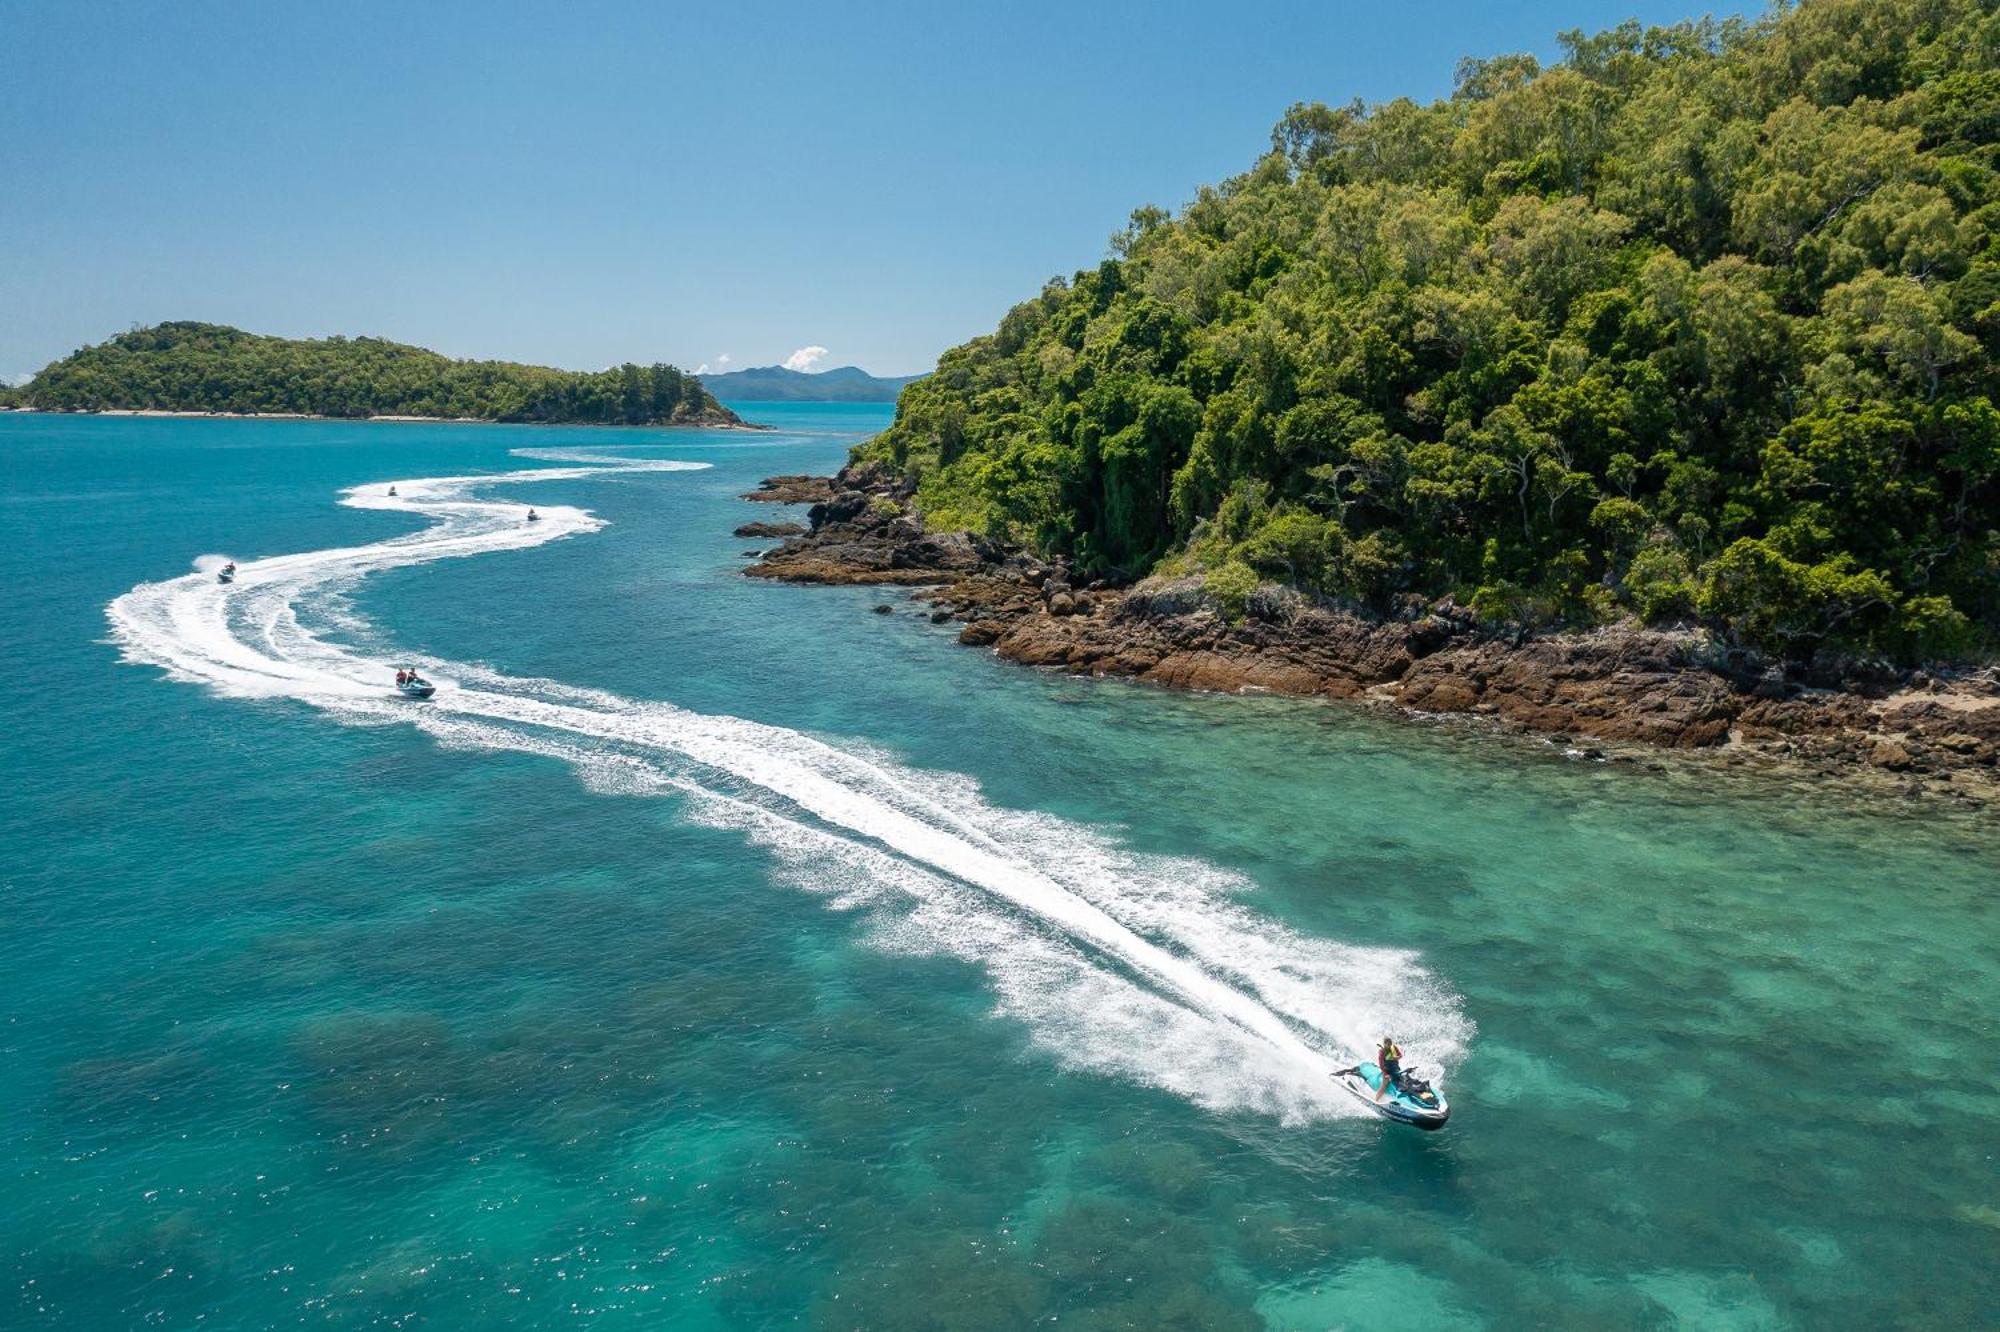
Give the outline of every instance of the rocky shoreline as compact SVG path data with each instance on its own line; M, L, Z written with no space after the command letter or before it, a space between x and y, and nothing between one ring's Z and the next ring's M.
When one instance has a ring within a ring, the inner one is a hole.
M1149 579L1127 589L1079 581L1068 568L958 532L928 533L911 507L907 483L867 466L849 467L835 477L773 476L744 500L811 505L808 529L785 532L786 524L748 523L737 534L785 537L745 570L751 576L798 583L908 586L934 622L961 621L960 642L993 648L1004 659L1083 675L1124 677L1176 688L1347 699L1408 714L1460 714L1557 740L1581 758L1631 758L1666 749L1731 765L1762 763L1982 806L2000 802L2000 669L1949 678L1849 665L1844 672L1808 672L1719 644L1700 629L1656 630L1628 625L1567 634L1495 633L1463 607L1414 599L1395 618L1371 618L1311 604L1291 592L1261 588L1238 621L1223 615L1194 580Z

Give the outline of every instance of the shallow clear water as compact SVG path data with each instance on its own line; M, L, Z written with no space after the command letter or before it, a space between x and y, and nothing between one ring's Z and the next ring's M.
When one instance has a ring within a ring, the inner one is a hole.
M1004 1327L1056 1317L1066 1326L1992 1326L2000 1245L2000 834L1987 822L1753 780L1571 763L1544 746L1292 701L1182 696L1032 673L961 648L890 591L777 588L741 578L736 523L779 514L733 498L765 474L828 469L880 409L756 406L782 435L0 416L0 656L17 688L0 739L11 780L0 814L0 1326L510 1325ZM1385 1024L1445 1079L1454 1121L1432 1136L1358 1116L1320 1075ZM341 506L347 487L538 468L567 478L453 491L420 513ZM114 644L108 604L226 553L249 572L226 599L202 577L137 595ZM418 659L445 685L430 708L375 692L397 660ZM256 559L404 541L305 576ZM679 471L519 456L518 449L711 464ZM423 542L449 505L467 544L450 559ZM549 530L498 523L495 502L543 507Z

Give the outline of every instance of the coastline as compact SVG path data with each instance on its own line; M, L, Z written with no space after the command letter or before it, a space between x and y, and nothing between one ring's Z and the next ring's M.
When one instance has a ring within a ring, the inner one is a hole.
M1653 762L1669 757L1733 767L1765 766L1879 793L1936 797L1977 809L2000 804L2000 668L1945 677L1918 671L1817 674L1723 645L1698 628L1659 630L1627 624L1564 634L1504 635L1482 628L1465 608L1413 599L1395 618L1374 618L1308 604L1291 593L1259 592L1239 619L1223 616L1196 581L1150 579L1128 588L1076 580L1068 568L958 532L929 533L914 513L906 484L870 468L849 466L835 477L773 476L743 500L810 507L809 529L787 532L785 524L747 523L738 535L783 535L782 545L755 552L747 576L800 584L901 587L938 623L959 622L959 641L1020 664L1189 690L1324 698L1415 718L1455 717L1559 744L1574 758Z
M0 412L23 414L141 418L338 421L343 422L508 425L581 426L610 429L660 429L665 428L710 429L767 432L775 427L739 420L729 422L696 420L658 422L641 425L583 421L506 421L495 418L444 417L398 414L363 416L336 416L320 414L277 412L239 412L160 409L44 409L28 407L0 407Z

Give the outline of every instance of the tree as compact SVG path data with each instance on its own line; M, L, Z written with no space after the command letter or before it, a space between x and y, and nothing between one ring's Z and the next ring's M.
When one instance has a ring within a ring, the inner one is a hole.
M1922 390L1926 399L1936 398L1945 371L1975 357L1980 349L1976 340L1952 327L1941 303L1931 291L1914 278L1894 277L1872 270L1828 293L1824 305L1826 319L1840 347L1877 360L1893 375Z

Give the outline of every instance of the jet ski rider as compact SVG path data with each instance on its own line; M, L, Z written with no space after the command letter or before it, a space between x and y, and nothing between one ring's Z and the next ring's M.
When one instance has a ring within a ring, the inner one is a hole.
M1401 1065L1402 1052L1391 1036L1383 1035L1376 1054L1376 1062L1381 1074L1381 1085L1376 1092L1375 1100L1380 1102L1391 1087L1401 1087L1403 1072Z

